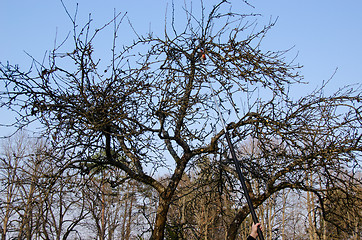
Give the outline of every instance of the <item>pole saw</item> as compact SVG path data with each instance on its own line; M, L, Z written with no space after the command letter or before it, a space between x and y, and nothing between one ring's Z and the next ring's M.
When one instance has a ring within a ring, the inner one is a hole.
M218 104L216 99L215 94L213 94L213 98L219 117L220 121L221 121L226 139L228 144L237 173L243 189L244 195L247 201L247 203L249 207L253 221L255 224L259 222L255 212L255 210L252 204L248 190L245 182L245 178L243 174L242 173L240 163L237 159L235 151L229 134L227 129ZM264 238L261 230L258 226L258 235L260 239L260 240L264 240ZM215 93L210 81L208 81L211 90Z

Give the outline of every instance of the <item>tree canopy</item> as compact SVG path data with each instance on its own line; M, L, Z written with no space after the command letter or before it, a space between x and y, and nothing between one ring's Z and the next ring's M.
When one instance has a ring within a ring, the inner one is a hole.
M185 9L186 22L181 28L176 23L178 19L171 13L162 36L152 32L137 37L132 45L119 47L119 41L125 33L119 27L124 18L120 13L102 28L93 29L90 21L82 27L69 15L73 25L72 48L64 50L65 44L61 44L50 52L47 64L35 59L29 71L24 71L17 65L0 63L0 78L5 87L1 92L1 105L15 111L19 117L16 126L22 128L37 120L42 127L42 135L49 140L55 164L61 168L76 168L84 175L101 166L108 166L122 170L127 177L149 186L158 191L158 206L151 239L163 239L170 207L181 179L191 169L209 158L209 164L215 164L215 156L220 156L221 184L230 178L234 191L239 192L234 170L228 159L228 153L213 97L218 99L234 144L238 146L240 162L246 175L253 203L256 208L275 193L287 188L313 192L318 196L322 208L329 189L338 189L344 193L337 196L348 198L353 196L353 190L362 183L355 173L360 171L361 137L361 88L342 87L330 97L323 94L324 86L305 96L295 100L289 93L290 88L303 84L299 66L283 58L286 51L265 51L261 49L262 40L274 23L257 30L254 23L248 21L253 15L233 12L227 1L221 1L207 13L203 11L198 16L190 9ZM113 44L109 64L94 57L95 41L106 27L114 26ZM235 239L241 224L249 212L243 200L239 198L239 209L228 224L227 239ZM170 168L170 175L167 181L160 181L155 174L160 167ZM317 180L319 184L309 185L306 181L307 174ZM257 183L260 188L258 192L250 187ZM210 82L215 90L210 89Z

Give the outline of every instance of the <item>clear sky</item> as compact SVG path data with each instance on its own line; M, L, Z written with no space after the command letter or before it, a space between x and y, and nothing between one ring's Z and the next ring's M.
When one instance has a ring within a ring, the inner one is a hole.
M310 87L306 86L300 89L301 93L310 91L332 75L337 67L338 70L332 81L329 89L333 91L346 84L362 83L362 0L298 0L268 0L250 1L256 8L249 7L237 0L232 0L234 11L261 13L260 25L268 22L270 18L274 19L278 18L277 24L269 33L265 41L264 48L272 50L284 50L294 46L292 53L298 55L296 61L305 67L301 72L305 77L305 81L312 83ZM31 61L24 50L40 61L43 57L45 52L53 48L55 38L59 41L64 38L71 29L71 24L63 8L60 0L0 0L0 62L5 63L18 64L26 69ZM76 2L79 2L78 18L82 24L86 22L89 13L91 13L95 26L101 26L112 18L115 10L123 13L127 12L127 16L139 33L145 33L150 28L155 32L163 29L166 7L171 8L172 1L166 0L74 0L63 0L71 13L74 13ZM203 0L205 5L213 5L217 0ZM134 38L133 32L124 33L126 38ZM200 6L200 0L194 0L193 5ZM185 1L183 0L174 0L176 5ZM110 42L105 42L103 46L111 47ZM0 114L4 117L4 110L0 110ZM4 130L0 128L0 136ZM176 10L181 10L179 6Z

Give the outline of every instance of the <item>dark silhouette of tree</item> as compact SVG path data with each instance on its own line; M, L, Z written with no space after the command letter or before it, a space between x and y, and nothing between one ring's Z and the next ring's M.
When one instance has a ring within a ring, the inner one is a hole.
M338 184L347 184L344 186L336 187L336 185L330 186L325 196L323 205L324 207L323 211L326 222L326 230L329 239L359 239L361 236L361 226L362 220L361 207L362 203L361 190L360 185L355 183L355 180L349 178L345 180L344 178L345 182L338 182ZM323 231L318 234L322 235Z
M298 72L299 66L289 62L284 57L285 51L275 52L261 50L262 40L274 22L258 30L248 19L254 20L255 15L232 12L228 1L222 0L207 13L203 5L200 18L194 14L191 8L185 8L186 20L182 28L178 27L176 16L172 13L170 20L166 19L164 35L160 37L153 33L138 36L132 45L117 49L117 39L123 37L120 28L123 18L120 14L102 28L92 30L91 20L81 28L69 13L73 26L73 49L63 51L64 45L57 46L50 54L47 65L34 59L33 64L28 71L23 71L19 66L1 63L0 78L6 89L1 91L2 105L18 113L18 121L13 125L22 128L36 121L42 126L42 135L48 137L55 157L54 164L61 168L74 167L84 174L103 165L119 168L130 178L156 189L159 196L151 239L163 239L169 209L179 183L186 170L204 156L216 153L228 155L218 117L212 98L215 94L222 106L222 111L235 144L251 139L257 151L241 153L240 160L244 171L248 173L247 181L258 181L263 188L257 193L250 190L255 207L259 206L274 193L287 188L311 191L323 198L323 189L305 184L303 180L307 169L320 178L322 183L342 181L340 175L349 173L341 170L347 168L353 171L360 169L359 160L361 148L361 89L342 88L332 96L323 96L323 87L295 101L289 95L289 90L296 84L300 87L302 78ZM109 65L95 57L95 40L105 27L114 24L114 38ZM250 212L244 203L235 215L227 230L227 239L235 239L241 223ZM151 174L162 167L170 167L171 174L167 181L160 181ZM226 160L224 171L231 176L236 172ZM210 81L215 90L209 88ZM244 99L241 105L238 99Z

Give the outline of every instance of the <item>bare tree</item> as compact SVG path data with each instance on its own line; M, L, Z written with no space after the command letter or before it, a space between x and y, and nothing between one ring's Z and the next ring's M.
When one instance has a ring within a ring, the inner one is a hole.
M2 104L19 113L19 122L15 125L21 128L36 120L44 127L42 134L51 140L54 164L60 168L75 167L83 173L89 173L94 168L106 165L120 169L129 177L156 190L159 196L151 239L163 239L169 209L180 181L186 170L204 156L218 152L227 156L227 150L224 146L223 131L218 128L219 119L212 99L215 95L222 104L222 113L228 120L227 129L231 132L235 144L251 140L258 152L242 152L240 161L247 174L248 186L253 180L263 186L258 194L249 189L256 208L276 192L289 188L312 191L323 201L323 191L332 184L337 187L343 176L354 177L341 169L360 170L359 160L361 149L361 89L343 88L331 96L324 96L322 88L296 101L292 100L288 94L293 84L301 84L301 77L298 72L299 66L284 60L285 51L276 52L262 51L261 46L262 40L273 23L258 30L248 19L254 20L255 16L232 12L228 1L222 0L207 13L203 5L199 17L192 12L192 8L185 6L186 21L184 27L177 29L175 15L171 14L170 20L166 20L164 36L160 37L152 33L136 38L133 45L118 50L116 40L121 36L120 27L123 19L120 14L102 28L92 31L91 20L81 29L75 21L75 17L69 16L73 24L73 49L62 50L63 45L58 46L51 52L47 65L35 60L29 71L22 71L17 65L1 64L0 77L6 89L1 92ZM108 65L94 57L95 40L104 28L113 24L114 30L112 56ZM227 230L227 239L236 239L239 227L249 212L239 193L238 210ZM304 183L306 169L321 179L323 189ZM161 167L169 168L170 176L166 181L160 181L152 174ZM226 161L225 171L232 179L236 171ZM245 99L241 105L237 99ZM239 184L234 180L235 190ZM211 82L215 90L209 88Z
M331 188L326 195L325 203L325 209L324 213L326 216L327 223L325 225L326 230L328 239L360 239L361 237L361 222L362 224L361 207L362 200L361 195L361 190L360 186L352 185L347 184L349 187L358 189L347 189L344 187L335 189L335 187ZM352 197L350 192L353 192L354 197ZM320 232L321 237L324 232Z
M85 204L86 200L83 189L84 184L82 180L76 176L70 170L60 175L56 182L53 178L58 174L51 175L52 177L48 179L48 184L42 186L43 199L38 203L38 213L33 216L39 219L39 230L38 228L39 236L43 239L57 239L62 240L73 239L80 234L80 225L85 222L87 215L89 215ZM47 173L51 173L50 168Z
M34 216L35 216L38 210L38 206L37 202L41 200L41 192L38 187L39 179L44 175L39 171L42 161L39 155L35 154L36 150L42 148L41 144L37 144L33 141L23 132L22 132L3 142L4 146L2 150L3 155L1 159L1 184L2 188L1 195L3 212L1 216L3 220L2 233L2 239L7 239L16 236L21 239L31 239L37 235L36 230L39 226L39 223Z
M18 185L19 179L19 175L21 171L21 160L23 155L25 155L24 145L26 146L24 139L18 136L18 142L16 143L12 142L9 138L7 142L3 142L2 150L1 165L1 214L0 216L2 221L1 232L1 239L4 240L8 238L8 235L15 231L16 219L14 216L16 214L18 194L19 190Z
M107 168L98 168L93 170L90 176L86 178L84 186L84 196L86 204L86 208L90 215L87 226L88 232L92 232L95 238L100 240L104 239L122 239L124 240L131 239L131 228L136 229L133 217L135 210L136 200L136 186L130 182L126 182L122 184L115 183L116 179L122 178L122 174L117 169Z
M52 163L50 158L42 154L45 148L44 143L36 141L23 132L20 132L7 140L6 145L3 150L5 156L1 158L1 181L2 191L0 195L3 204L1 217L3 221L2 235L2 239L10 239L14 238L21 239L61 239L65 240L74 237L79 222L83 220L86 214L82 205L82 198L77 195L80 185L78 180L78 184L74 175L69 175L70 171L64 171L63 174L59 175L58 169L52 167ZM56 182L54 177L59 177Z

